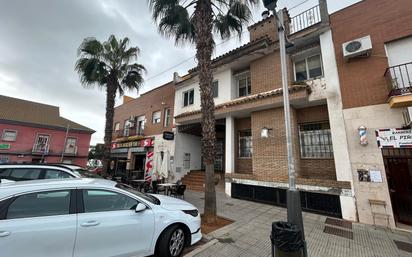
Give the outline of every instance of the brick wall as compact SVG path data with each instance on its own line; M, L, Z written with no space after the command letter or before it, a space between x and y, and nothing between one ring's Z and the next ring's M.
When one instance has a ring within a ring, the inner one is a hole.
M285 132L284 113L283 108L276 108L252 113L252 127L253 149L253 174L268 180L283 181L288 178L287 167L287 153ZM293 144L295 157L297 156L299 150L298 146L298 142L295 111L291 108L292 132ZM270 134L268 138L261 138L260 132L263 127L271 129ZM295 167L298 174L300 171L300 162L299 158L295 158Z
M280 54L278 50L275 50L275 52L267 55L254 61L250 63L251 80L251 84L252 94L254 94L268 91L282 87L281 69L280 60ZM287 58L288 62L288 72L289 82L294 80L293 68L293 64L290 58Z
M264 36L268 36L271 40L275 41L279 38L277 36L276 23L275 18L272 16L253 25L249 27L250 41L253 41Z
M122 131L124 127L124 122L131 116L145 116L146 120L144 131L145 136L161 134L164 131L171 131L173 127L173 113L174 105L175 87L173 83L169 83L143 94L139 97L133 100L129 100L125 103L115 108L114 123L120 122L120 131ZM152 116L154 111L161 111L161 122L156 124L152 124ZM168 127L164 127L164 121L165 115L164 111L166 108L170 108L170 122Z
M239 158L239 131L244 130L250 130L251 128L251 119L249 116L248 118L236 119L235 122L235 172L237 173L244 174L248 174L252 173L252 158Z
M306 178L317 179L336 180L336 173L334 159L301 159L301 168L300 172L299 177ZM321 105L300 109L297 110L297 120L298 124L307 123L327 121L329 120L328 114L328 110L326 105Z
M331 15L330 19L334 42L342 95L343 108L349 108L386 103L388 94L384 73L388 65L384 43L404 37L412 35L412 5L411 0L399 0L395 1L379 0L364 0L350 7L337 12ZM373 48L371 57L353 59L349 63L345 63L343 55L342 43L358 38L363 37L368 35L371 36Z

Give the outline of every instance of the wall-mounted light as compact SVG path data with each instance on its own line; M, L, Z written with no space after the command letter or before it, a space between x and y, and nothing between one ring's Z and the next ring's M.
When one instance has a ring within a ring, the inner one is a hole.
M261 130L261 138L268 138L271 130L273 130L265 127L264 126Z
M364 146L368 145L367 136L367 128L364 126L360 126L358 129L360 139L358 140L360 140L360 144Z

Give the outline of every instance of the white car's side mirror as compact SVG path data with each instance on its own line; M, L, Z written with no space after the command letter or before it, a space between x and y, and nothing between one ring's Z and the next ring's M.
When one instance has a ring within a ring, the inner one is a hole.
M143 204L142 203L138 203L135 209L135 211L136 213L144 211L147 207Z

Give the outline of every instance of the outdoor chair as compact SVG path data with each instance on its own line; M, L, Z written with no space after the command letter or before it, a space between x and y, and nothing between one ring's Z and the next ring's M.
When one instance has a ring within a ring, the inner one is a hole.
M153 193L153 189L150 184L150 182L146 181L144 183L140 185L140 189L139 191L146 193Z
M161 179L160 181L154 181L152 182L153 188L153 190L155 194L159 194L160 192L164 192L166 191L164 187L162 186L157 185L160 183L162 183Z
M170 195L176 197L184 199L184 193L186 189L186 185L180 185L175 188L172 188L171 193L170 191Z

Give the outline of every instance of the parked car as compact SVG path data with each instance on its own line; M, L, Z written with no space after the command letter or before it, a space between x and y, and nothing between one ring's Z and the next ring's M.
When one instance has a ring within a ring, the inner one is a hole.
M201 239L200 216L196 207L182 200L161 195L144 194L110 180L84 178L82 179L48 180L38 180L18 182L3 180L0 184L0 248L2 257L28 256L35 257L53 256L66 257L80 257L147 256L155 254L162 257L172 257L181 256L185 246L193 245Z
M21 181L41 179L61 179L70 178L91 177L100 178L100 176L86 170L79 166L66 164L0 164L0 179L4 179L16 181Z

